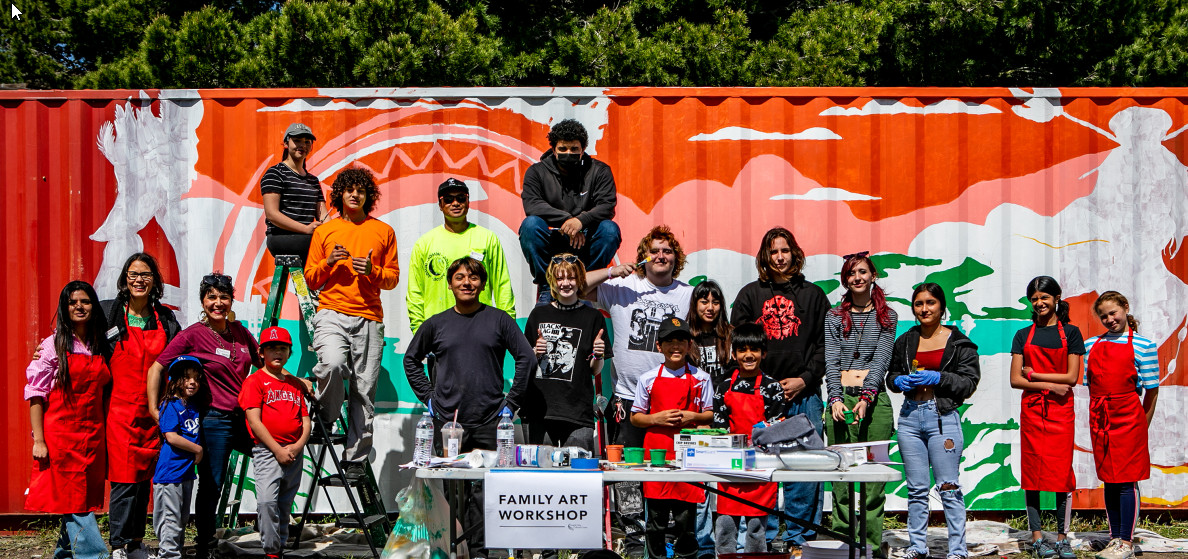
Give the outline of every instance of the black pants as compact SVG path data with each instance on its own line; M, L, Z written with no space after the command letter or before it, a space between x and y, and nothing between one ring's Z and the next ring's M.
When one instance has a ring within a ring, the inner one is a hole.
M112 550L130 546L129 550L136 549L145 535L147 510L151 493L151 482L147 480L142 482L130 483L111 482L109 517L109 542Z
M666 534L670 533L675 537L674 550L674 557L680 559L692 559L697 556L698 548L695 535L695 522L696 504L684 501L668 499L644 499L647 513L646 530L645 536L647 555L649 559L666 559ZM674 523L671 532L668 526L670 519Z
M463 531L474 530L466 540L472 554L485 547L483 485L482 481L464 481L463 506L459 513ZM496 432L499 416L491 421L477 427L465 426L459 452L463 453L476 449L496 450L497 441ZM436 454L442 455L444 447L440 435L444 422L434 417L434 447Z
M537 419L524 423L527 431L526 436L528 444L546 444L546 439L552 446L563 447L575 446L590 451L594 450L594 429L593 424L587 426L561 420Z
M634 426L630 423L632 400L615 398L608 412L608 435L607 440L628 447L642 447L645 430ZM612 517L623 528L625 544L628 549L637 549L643 545L644 519L642 514L634 513L622 513L617 507L612 512ZM612 421L618 405L622 405L625 415L621 421Z
M266 236L266 244L269 250L274 256L287 255L295 255L300 257L303 263L307 257L313 235L308 235L296 233L285 234L277 233Z

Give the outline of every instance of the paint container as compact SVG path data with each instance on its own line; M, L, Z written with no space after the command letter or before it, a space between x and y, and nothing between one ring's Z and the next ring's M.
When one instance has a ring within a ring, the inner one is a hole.
M640 464L644 463L644 449L639 447L627 447L623 449L624 455L624 462L628 464Z
M665 449L649 449L648 451L651 465L658 466L667 465L667 460L666 456L667 450Z
M607 461L613 463L620 463L624 461L624 445L607 445L605 449Z

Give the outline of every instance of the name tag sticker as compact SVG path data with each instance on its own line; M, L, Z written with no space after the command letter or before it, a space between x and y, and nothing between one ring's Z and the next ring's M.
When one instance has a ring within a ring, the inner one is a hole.
M484 261L484 255L478 252L473 251L468 255L472 258L480 262Z
M229 359L231 356L231 352L226 349L218 348L215 352L218 356Z

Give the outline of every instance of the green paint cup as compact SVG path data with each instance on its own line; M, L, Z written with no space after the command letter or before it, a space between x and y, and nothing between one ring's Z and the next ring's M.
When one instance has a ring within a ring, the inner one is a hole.
M852 410L844 410L844 419L846 424L852 424L856 422L855 418L856 416Z
M632 464L642 464L644 461L644 449L639 447L628 447L623 449L623 459L625 463Z
M649 449L650 464L656 466L666 465L667 461L666 456L667 450L663 449Z

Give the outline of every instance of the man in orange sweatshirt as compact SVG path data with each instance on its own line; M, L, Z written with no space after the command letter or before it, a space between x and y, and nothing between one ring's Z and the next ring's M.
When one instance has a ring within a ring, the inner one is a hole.
M369 215L380 195L371 171L360 168L349 168L339 173L331 187L330 203L340 215L315 229L305 267L305 276L311 289L320 290L318 309L313 322L313 346L319 361L313 371L317 381L317 396L323 419L329 424L337 420L345 397L344 380L349 382L348 426L343 468L348 477L360 476L372 446L374 404L384 342L383 313L379 291L393 289L400 281L395 233L391 227Z

